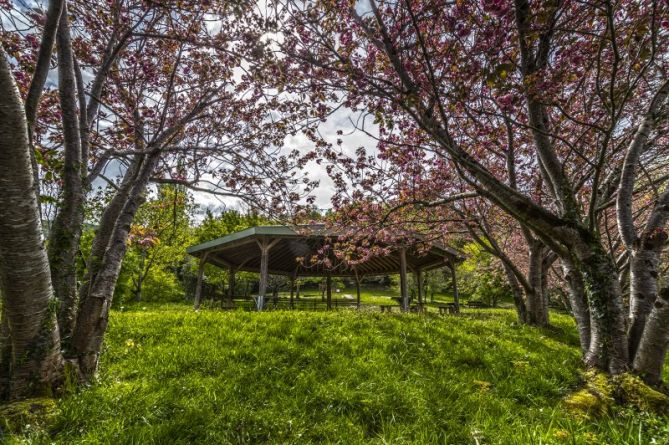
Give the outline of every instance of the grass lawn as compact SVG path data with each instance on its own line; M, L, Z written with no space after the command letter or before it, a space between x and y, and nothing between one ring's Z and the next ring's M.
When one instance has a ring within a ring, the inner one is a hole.
M467 311L461 316L364 313L353 311L321 312L225 312L207 309L197 313L182 305L149 306L112 314L98 383L58 401L58 411L48 426L34 424L21 436L6 438L9 443L118 444L262 443L523 444L632 444L669 443L667 420L622 409L605 418L594 421L573 416L560 404L563 398L580 385L578 341L573 323L568 316L553 314L553 329L540 330L517 325L512 310Z
M398 304L393 298L399 298L400 294L399 290L394 290L385 288L371 289L363 289L361 291L361 304L366 305L381 305ZM346 295L354 301L356 298L356 288L340 288L338 293L333 287L332 299L345 299ZM300 297L303 299L321 299L321 292L317 289L307 289L301 291ZM451 294L438 293L434 293L434 304L452 302L453 298ZM283 291L278 293L281 298L289 298L290 292ZM429 294L426 298L428 305L432 302Z

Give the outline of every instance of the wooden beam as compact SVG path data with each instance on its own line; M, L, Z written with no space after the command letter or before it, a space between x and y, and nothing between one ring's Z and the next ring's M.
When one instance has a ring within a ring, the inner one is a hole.
M421 304L424 302L423 299L423 277L422 270L420 269L416 269L415 274L417 285L418 302Z
M260 276L259 291L259 295L258 295L261 300L258 307L258 310L262 310L264 303L266 295L268 280L268 276L269 252L272 246L273 246L280 240L276 239L268 242L266 238L261 241L257 241L261 252Z
M400 281L401 299L402 303L401 307L402 311L408 311L409 307L409 301L407 275L406 248L402 247L399 251L400 269Z
M358 275L357 270L355 272L356 292L357 297L356 299L358 310L360 307L361 291L360 287L362 276Z
M199 262L197 280L194 299L194 309L199 310L201 300L202 292L202 286L204 270L204 267L207 261L208 253L206 253L200 258Z
M330 274L328 274L326 278L326 284L327 304L327 309L330 310L332 306L332 288L331 290L332 283L332 279Z
M457 283L457 279L455 267L452 261L450 262L449 263L449 267L451 271L452 282L453 290L455 313L459 313L460 309L459 299L459 295Z
M292 310L294 306L294 302L295 284L296 279L295 275L293 275L290 280L290 307Z
M236 281L236 268L230 266L229 271L229 279L228 302L228 307L232 308L233 304L233 301L235 293Z

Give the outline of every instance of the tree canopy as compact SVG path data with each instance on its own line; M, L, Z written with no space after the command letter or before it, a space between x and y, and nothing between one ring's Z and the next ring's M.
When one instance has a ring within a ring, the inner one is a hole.
M185 241L200 241L265 221L300 222L323 218L344 234L331 248L349 259L388 253L383 244L408 242L409 234L421 233L423 239L466 246L496 273L478 282L489 296L507 281L520 322L544 327L550 323L548 304L556 282L565 287L565 304L576 321L585 365L614 375L633 370L651 384L660 385L669 338L669 289L666 275L669 208L669 3L650 0L576 2L569 0L392 1L370 0L365 2L270 0L264 3L215 1L51 0L47 8L0 1L0 216L0 290L3 297L0 352L0 398L12 399L50 392L70 374L87 381L95 374L117 284L129 283L138 299L152 269L167 270ZM192 231L192 202L187 191L243 201L251 213L225 212L220 219L209 215ZM367 136L367 147L347 147L342 138L333 143L321 134L322 123L343 110L357 120L356 131ZM323 164L334 185L331 213L313 212L315 182L308 174L313 163ZM308 142L309 148L286 145L298 136Z

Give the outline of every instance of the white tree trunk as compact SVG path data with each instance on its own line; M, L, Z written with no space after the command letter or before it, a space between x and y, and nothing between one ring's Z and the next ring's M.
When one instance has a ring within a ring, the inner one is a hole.
M0 366L8 374L0 378L4 385L0 391L6 398L13 399L46 393L61 378L62 366L59 332L56 317L57 302L53 297L48 260L42 239L42 232L30 156L27 122L22 102L3 49L0 47L0 290L3 297L3 314L9 334L8 345L3 344L1 349L11 348L9 363Z

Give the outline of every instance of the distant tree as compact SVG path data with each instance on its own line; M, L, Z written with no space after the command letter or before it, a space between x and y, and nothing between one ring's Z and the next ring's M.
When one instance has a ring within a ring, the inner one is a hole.
M164 272L174 274L185 260L186 253L184 247L192 244L191 231L190 227L195 206L187 191L183 186L175 185L159 185L157 190L155 198L149 200L139 208L129 235L130 252L136 256L138 260L132 272L133 294L133 299L139 302L142 298L142 287L146 278L155 267Z
M477 243L472 243L465 246L464 251L468 258L461 264L457 268L459 280L459 290L463 296L467 296L469 300L481 301L494 307L499 301L506 300L511 296L511 289L505 276L503 267L499 259L482 247Z
M243 213L234 209L223 211L216 216L211 210L207 208L203 220L194 228L194 236L197 243L203 243L236 232L260 225L268 225L272 224L271 220L254 211Z

